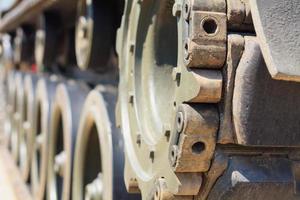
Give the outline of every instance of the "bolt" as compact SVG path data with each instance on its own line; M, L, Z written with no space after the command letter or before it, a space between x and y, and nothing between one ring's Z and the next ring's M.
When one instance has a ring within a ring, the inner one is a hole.
M36 41L39 42L41 44L42 43L43 44L45 36L45 32L43 30L39 30L36 32L36 36L38 40Z
M163 132L167 140L168 142L171 134L171 129L169 124L164 124L163 127Z
M184 58L187 62L188 61L190 56L189 51L189 41L187 38L184 42Z
M174 17L176 17L180 16L182 8L182 7L181 3L177 2L175 2L172 9L172 13Z
M178 81L179 80L181 75L180 68L176 67L174 69L173 67L172 76L172 77L174 81Z
M134 96L132 92L129 92L129 102L132 106L134 103Z
M79 39L86 39L88 34L87 35L88 29L88 25L86 17L82 16L79 19L79 30L78 35Z
M23 123L23 127L24 131L27 131L25 132L29 131L30 127L31 129L31 125L30 122L27 121Z
M64 173L64 168L66 161L66 155L65 151L63 151L61 152L55 156L54 163L54 171L62 177L63 177Z
M129 180L127 184L127 191L130 193L140 193L140 190L138 186L138 182L136 178L129 178Z
M36 138L36 145L38 150L40 150L42 147L44 138L44 134L42 133L40 133Z
M185 0L184 7L184 12L183 16L184 14L184 18L187 22L189 20L191 8L189 0Z
M173 193L169 192L165 178L162 177L157 180L156 181L155 185L156 187L154 196L154 200L169 200L174 199Z
M152 162L154 162L154 157L155 153L152 149L149 154L149 156Z
M87 185L86 184L85 191L85 200L102 200L103 198L103 186L102 175L103 174L99 173L97 178L91 183Z
M129 51L132 53L134 53L135 45L132 41L132 43L130 45Z
M136 143L140 146L141 146L141 136L142 135L138 134L137 135Z
M50 81L53 82L57 82L59 78L58 77L57 75L51 75L50 77Z
M15 113L14 114L14 120L16 121L20 120L20 116L21 117L19 113L17 112Z
M178 155L178 146L176 145L172 145L170 153L170 157L171 165L174 166L175 166L177 161Z
M183 112L179 111L181 112L177 112L176 117L176 124L177 132L180 133L183 131L184 127L184 116Z

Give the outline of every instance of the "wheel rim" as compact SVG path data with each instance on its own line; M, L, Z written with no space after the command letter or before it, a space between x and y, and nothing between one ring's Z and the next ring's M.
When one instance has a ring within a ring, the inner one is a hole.
M58 35L57 28L58 24L57 24L59 20L54 17L54 19L51 18L51 16L43 15L45 16L40 17L39 25L35 34L35 43L34 52L35 62L39 70L40 71L44 71L46 66L47 67L51 67L55 62L57 45L58 38L57 40Z
M119 98L117 112L124 136L126 157L125 168L125 182L129 191L141 191L143 197L154 197L157 190L157 185L162 186L167 185L168 191L173 194L178 194L185 178L177 176L174 168L172 152L173 144L179 140L177 135L178 131L178 111L188 103L214 103L220 101L222 86L222 77L221 72L197 68L188 68L186 61L186 54L188 55L185 45L186 30L184 17L177 18L172 6L176 7L176 2L171 0L157 1L150 0L141 2L135 1L127 1L121 28L118 34L118 44L117 48L122 66L120 66ZM215 109L211 109L215 111L211 113L213 119L216 115ZM205 108L201 108L200 115L204 113ZM206 90L210 93L203 94ZM211 139L212 147L215 146ZM195 144L199 141L194 140ZM216 120L212 124L216 124Z
M98 189L94 194L91 188L97 184L96 178L97 179L99 174L102 173L103 187L102 199L112 199L112 178L113 176L112 171L113 167L112 162L112 153L113 149L111 139L111 135L108 114L106 110L103 98L98 92L92 91L87 98L81 118L76 144L75 155L73 179L73 198L78 200L94 196L99 196ZM84 167L86 168L89 167L89 173L85 173ZM91 193L86 194L85 189ZM86 185L90 184L90 188ZM87 148L92 147L94 148Z
M115 58L114 51L113 52L115 39L114 35L117 29L116 22L122 18L116 20L114 15L117 11L119 5L114 5L118 3L111 1L103 1L101 2L93 0L80 0L78 3L77 13L76 36L76 41L75 45L77 62L78 65L82 70L91 69L99 71L107 70L107 66L111 65L112 58Z
M14 99L13 104L13 122L11 140L11 144L13 157L17 164L18 166L19 164L19 159L20 139L20 134L22 118L23 110L23 88L23 76L21 73L17 73L15 78L16 86Z
M36 199L43 199L45 196L46 179L48 159L48 143L49 131L50 116L51 104L56 85L58 81L57 77L53 76L46 80L44 79L40 79L37 84L36 91L35 114L35 128L33 132L33 143L34 141L32 156L31 172L31 176L33 195Z
M70 199L71 182L72 162L74 158L74 145L77 134L80 113L86 96L88 92L88 88L84 85L75 84L74 82L70 82L58 85L55 96L51 117L51 133L49 139L50 143L49 150L48 173L47 188L48 186L48 198L53 199Z
M24 180L29 182L30 184L30 170L32 151L32 144L33 146L32 137L33 126L34 104L34 100L35 92L34 88L36 84L37 78L37 77L31 74L29 74L25 76L24 81L24 98L23 106L24 104L23 117L23 121L21 129L20 140L20 166L22 175Z
M7 86L7 101L8 105L7 107L8 119L6 122L5 127L7 139L7 144L8 148L11 152L12 149L11 142L12 129L13 113L14 96L15 86L14 79L15 73L14 71L10 71L9 75L8 73Z

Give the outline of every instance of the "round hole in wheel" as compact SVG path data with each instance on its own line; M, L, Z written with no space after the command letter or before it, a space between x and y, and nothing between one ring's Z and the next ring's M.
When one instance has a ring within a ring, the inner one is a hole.
M74 155L74 149L80 117L80 114L86 97L90 89L84 84L78 84L74 81L65 81L57 86L54 99L53 98L51 116L49 142L47 177L47 197L53 200L58 199L65 200L72 199L71 193L72 183L72 174Z
M195 154L201 154L205 149L205 144L202 142L197 142L193 144L192 147L192 152Z
M116 99L115 88L100 86L95 90L93 91L87 96L81 117L76 143L74 160L73 181L72 196L74 200L93 199L118 200L119 199L141 199L134 195L128 194L125 187L123 174L124 170L124 162L123 143L122 136L119 131L114 125L113 111L115 108Z
M90 136L88 140L86 152L85 150L84 154L84 158L85 156L83 167L84 173L85 171L83 178L83 184L86 186L94 181L95 177L97 177L99 173L103 172L102 171L101 160L101 155L99 141L97 132L97 128L94 124L90 132ZM87 191L82 195L84 196L88 195L86 193Z
M57 137L55 143L55 155L57 155L62 152L64 151L64 139L63 126L63 122L61 112L59 115L57 128L56 133L57 134L56 137ZM62 199L63 180L63 179L64 178L57 173L56 173L54 182L56 183L56 193L57 199Z
M209 19L205 19L202 23L202 26L204 30L207 34L211 35L215 34L218 30L218 25L215 19L211 18L207 18Z
M187 3L185 5L185 13L188 13L189 7Z

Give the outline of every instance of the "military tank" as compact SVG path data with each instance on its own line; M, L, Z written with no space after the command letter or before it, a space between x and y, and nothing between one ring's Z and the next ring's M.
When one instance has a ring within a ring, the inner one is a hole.
M1 63L4 75L7 117L5 124L7 147L34 199L115 200L129 199L158 200L227 200L253 199L287 200L300 199L299 181L300 177L299 151L300 139L299 130L300 102L300 2L296 0L282 1L276 0L105 0L21 0L17 1L1 1L0 46Z

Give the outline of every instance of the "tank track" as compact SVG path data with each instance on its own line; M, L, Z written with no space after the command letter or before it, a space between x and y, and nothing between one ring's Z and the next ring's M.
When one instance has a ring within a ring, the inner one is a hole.
M284 5L278 0L266 0L264 5L258 0L109 0L102 1L90 0L15 0L1 12L0 27L0 57L4 78L6 103L5 138L6 144L34 199L91 200L120 200L124 199L163 200L179 199L186 200L225 200L252 199L293 200L299 199L300 166L299 162L300 140L298 119L300 115L300 87L298 79L299 53L299 38L294 36L300 34L299 2L295 0ZM270 26L276 18L278 24ZM286 27L287 34L280 28ZM288 53L281 50L286 47Z

